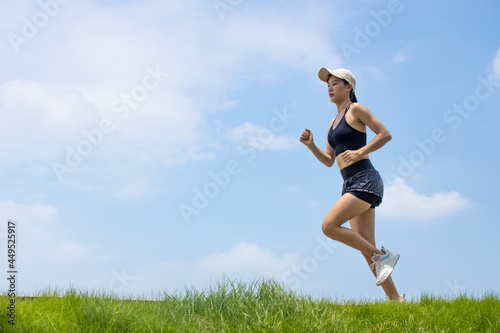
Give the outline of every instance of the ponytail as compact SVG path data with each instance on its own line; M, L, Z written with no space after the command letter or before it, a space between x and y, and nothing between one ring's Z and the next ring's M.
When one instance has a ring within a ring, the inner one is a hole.
M353 103L357 103L357 99L355 95L354 88L353 86L352 88L349 95L350 101ZM341 80L346 84L344 85L348 85L350 83L347 80L343 79ZM352 87L352 84L351 85Z
M351 102L354 103L358 102L357 101L357 98L356 98L354 90L351 90L349 97Z

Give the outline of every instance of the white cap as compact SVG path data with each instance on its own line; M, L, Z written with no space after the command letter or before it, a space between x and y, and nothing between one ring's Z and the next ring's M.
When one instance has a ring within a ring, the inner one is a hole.
M329 75L332 75L338 78L346 80L347 82L352 84L354 91L356 84L356 80L354 76L351 71L342 68L332 71L324 67L319 70L318 76L322 81L327 82Z

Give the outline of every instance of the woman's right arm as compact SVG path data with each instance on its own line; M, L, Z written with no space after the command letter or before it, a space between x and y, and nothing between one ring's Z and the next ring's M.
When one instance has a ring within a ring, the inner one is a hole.
M335 160L335 150L330 146L328 141L326 147L326 152L321 150L314 144L312 132L308 129L305 129L301 135L300 141L308 147L318 160L330 168L334 164Z

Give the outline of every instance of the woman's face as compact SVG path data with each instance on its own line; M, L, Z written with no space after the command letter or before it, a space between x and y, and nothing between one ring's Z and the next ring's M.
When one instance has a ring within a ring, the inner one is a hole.
M349 98L349 96L351 88L351 84L346 85L344 81L343 80L332 75L328 80L328 91L330 98L333 103L337 103Z

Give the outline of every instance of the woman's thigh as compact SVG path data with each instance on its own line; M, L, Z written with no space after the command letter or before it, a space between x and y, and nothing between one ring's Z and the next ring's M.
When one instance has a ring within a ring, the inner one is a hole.
M370 204L360 199L349 193L346 193L337 201L328 213L325 218L323 222L324 226L329 225L327 226L339 227L346 222L364 213L368 210L370 210Z

